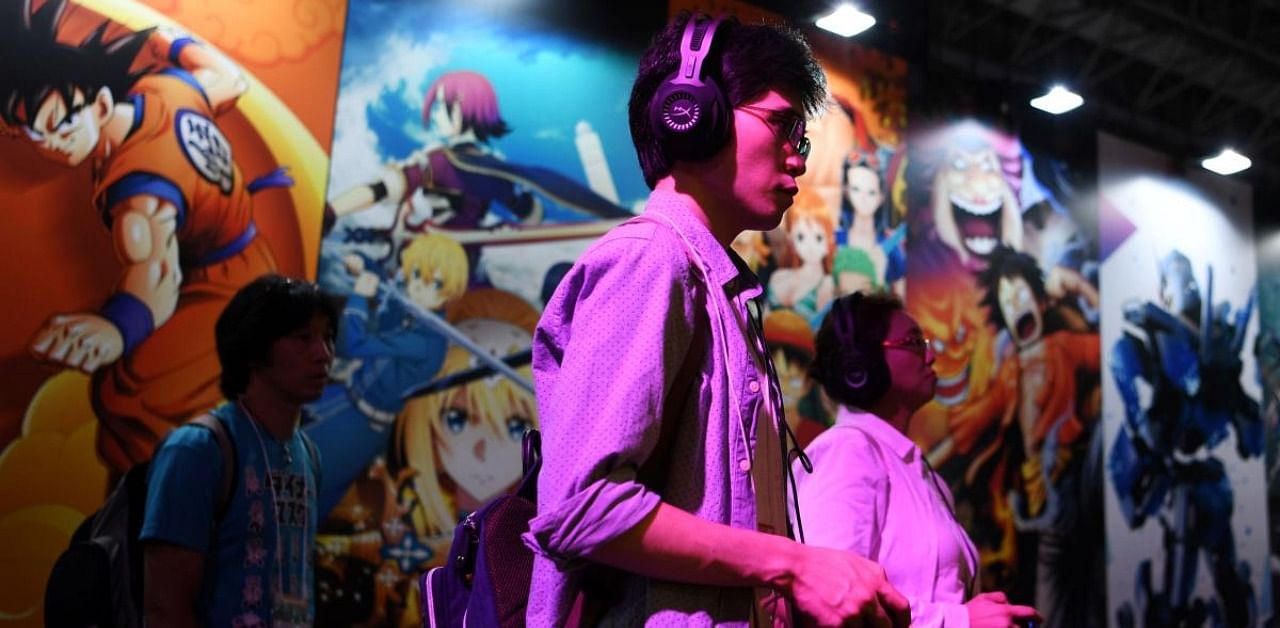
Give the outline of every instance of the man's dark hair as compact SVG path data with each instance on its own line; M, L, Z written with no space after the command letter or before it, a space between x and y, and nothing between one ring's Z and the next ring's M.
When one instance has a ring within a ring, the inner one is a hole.
M987 257L987 267L977 274L977 282L979 287L984 290L984 296L980 304L988 308L988 320L998 329L1006 329L1006 322L1000 307L999 294L999 280L1004 277L1013 278L1020 277L1024 279L1032 290L1037 302L1042 308L1048 304L1048 297L1042 272L1035 258L1025 253L1019 252L1005 245L1000 245Z
M723 89L730 106L736 107L772 89L796 100L807 115L814 115L824 106L826 95L826 78L802 35L791 27L767 24L741 24L735 19L727 19L718 26L714 34L712 48L704 64L704 72ZM629 104L630 129L646 184L652 189L658 180L670 172L672 166L651 126L648 108L661 82L680 65L680 49L684 27L693 16L683 11L657 34L641 57Z
M0 93L0 117L9 125L27 125L50 93L58 93L70 109L78 89L89 102L101 88L107 88L117 102L123 99L137 81L152 68L130 71L138 54L154 29L150 28L118 37L108 42L104 40L110 22L104 21L77 45L67 45L56 40L57 29L67 5L66 0L49 0L36 11L31 11L32 0L4 0L0 5Z
M227 304L217 321L215 328L216 346L221 368L220 389L227 400L236 400L247 388L252 368L267 363L273 342L307 326L316 314L323 314L329 321L331 335L336 337L340 308L336 299L324 293L313 283L268 273L243 286Z
M815 339L816 352L808 375L820 384L831 399L841 404L865 409L879 401L889 389L891 378L882 343L887 337L892 313L903 310L903 301L891 293L876 293L865 295L856 293L836 299L822 323ZM859 368L866 376L865 382L856 386L851 384L849 374ZM841 327L850 330L852 337L847 337L839 331Z

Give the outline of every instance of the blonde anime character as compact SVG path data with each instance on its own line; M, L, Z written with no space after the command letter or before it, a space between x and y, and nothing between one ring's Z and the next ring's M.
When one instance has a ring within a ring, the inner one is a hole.
M373 597L373 615L355 620L379 625L418 626L420 604L414 579L419 572L444 561L457 522L491 498L513 488L521 476L521 443L525 432L537 423L536 401L531 393L504 377L487 373L473 354L456 345L448 350L436 381L407 402L396 418L387 459L374 464L367 479L349 491L338 513L348 524L351 533L320 538L321 549L332 568L321 580L321 603L327 594L339 611L354 594ZM446 308L446 319L491 355L505 357L528 350L539 313L516 295L494 288L469 291ZM364 590L349 576L363 568L372 572L371 590ZM528 365L516 369L522 376L531 377Z
M835 249L834 231L835 227L834 218L816 193L802 189L795 199L795 203L785 216L783 226L791 246L786 251L779 267L770 277L766 292L769 305L773 308L789 308L815 325L834 295L834 284L830 275Z

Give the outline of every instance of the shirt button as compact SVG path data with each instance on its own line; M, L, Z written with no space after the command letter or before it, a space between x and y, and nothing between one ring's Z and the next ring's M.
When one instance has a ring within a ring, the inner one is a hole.
M751 465L750 461L746 458L740 460L738 465L741 471L745 472L750 471Z
M749 390L753 393L759 392L760 386L757 380L751 380L748 385Z

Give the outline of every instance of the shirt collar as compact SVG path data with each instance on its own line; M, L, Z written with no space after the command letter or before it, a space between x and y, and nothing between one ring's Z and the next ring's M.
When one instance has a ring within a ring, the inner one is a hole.
M662 216L671 222L697 251L708 267L708 282L724 286L738 279L741 283L740 288L746 298L753 298L763 292L758 279L733 250L722 245L717 241L706 225L697 219L687 199L675 193L664 191L652 191L644 212Z
M836 424L846 424L855 425L882 444L886 446L905 462L910 462L920 457L920 451L913 441L898 431L887 422L875 415L860 409L841 406L838 410Z

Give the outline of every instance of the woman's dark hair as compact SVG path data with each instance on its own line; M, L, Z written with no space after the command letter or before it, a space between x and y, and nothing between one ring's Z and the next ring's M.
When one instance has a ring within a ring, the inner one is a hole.
M867 295L858 292L835 300L823 321L816 337L816 354L809 373L814 380L820 383L829 397L842 405L866 408L877 403L889 389L891 379L882 344L887 335L892 314L903 309L902 301L895 295L883 293Z
M221 366L220 389L227 400L235 400L247 390L252 367L267 363L273 342L304 327L318 314L325 316L330 324L330 335L336 337L341 307L335 298L322 292L314 283L273 274L259 277L241 288L226 305L215 325L216 349Z

